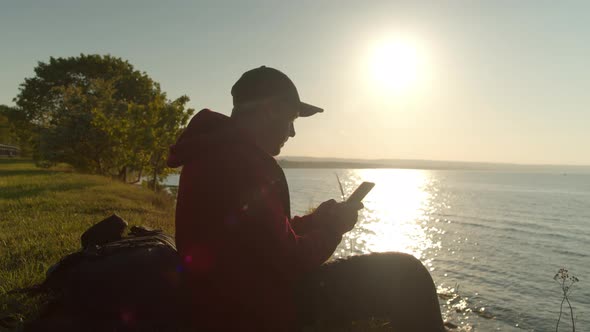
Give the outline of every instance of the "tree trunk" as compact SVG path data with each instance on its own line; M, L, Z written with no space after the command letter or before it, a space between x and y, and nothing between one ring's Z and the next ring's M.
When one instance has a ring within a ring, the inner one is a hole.
M123 166L121 170L119 172L119 179L126 183L127 181L127 166Z
M156 166L154 169L152 183L152 187L154 191L157 191L157 186L156 188L157 181L157 177L158 171Z
M138 173L137 179L133 182L131 183L133 184L140 183L141 181L142 174L143 168L141 168Z
M102 167L102 165L100 157L96 157L95 163L96 161L98 168L98 170L99 174L104 175Z

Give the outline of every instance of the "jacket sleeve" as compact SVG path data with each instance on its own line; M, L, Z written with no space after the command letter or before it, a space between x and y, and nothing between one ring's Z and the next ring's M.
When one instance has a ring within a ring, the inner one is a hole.
M302 216L296 216L291 219L291 226L297 235L304 235L318 229L318 225L314 221L313 213Z
M268 161L253 158L244 151L224 151L223 156L200 164L186 165L181 176L181 188L177 204L176 240L181 254L190 258L194 267L197 260L204 270L209 266L214 266L227 274L233 271L238 274L250 273L253 279L266 274L277 275L286 280L296 278L327 261L342 239L342 235L331 230L311 229L298 235L293 229L283 206L275 183L268 179Z
M313 215L302 217L296 217L294 221L289 220L281 201L277 184L266 178L267 174L265 165L259 165L255 159L253 164L242 166L238 172L233 172L233 192L238 194L239 203L233 208L237 217L237 224L241 226L240 235L242 248L251 257L263 258L272 265L275 270L289 276L298 276L324 263L332 254L342 239L342 235L329 229L321 229L310 227L313 223ZM292 225L301 225L299 232L295 231Z

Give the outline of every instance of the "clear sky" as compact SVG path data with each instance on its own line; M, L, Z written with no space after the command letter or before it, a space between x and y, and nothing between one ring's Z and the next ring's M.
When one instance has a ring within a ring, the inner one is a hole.
M297 136L286 144L283 155L360 158L387 158L566 164L590 164L590 1L318 1L90 1L0 0L0 104L12 105L20 83L32 74L36 63L54 57L96 53L122 57L160 83L171 99L186 93L191 99L190 106L197 109L209 108L228 115L231 109L230 87L244 71L262 65L273 66L287 73L297 85L303 100L325 108L325 113L296 121Z

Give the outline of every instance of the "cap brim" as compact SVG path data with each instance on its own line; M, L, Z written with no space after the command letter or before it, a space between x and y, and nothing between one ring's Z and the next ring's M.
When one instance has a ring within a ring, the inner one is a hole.
M299 116L302 117L308 117L313 115L317 113L320 113L324 111L323 109L306 103L302 102L300 104L300 109Z

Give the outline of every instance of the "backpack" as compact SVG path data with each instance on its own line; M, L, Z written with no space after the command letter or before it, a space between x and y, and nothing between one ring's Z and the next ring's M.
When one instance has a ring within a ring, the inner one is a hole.
M189 329L183 322L185 309L182 288L182 270L173 237L159 230L152 230L139 226L132 226L127 236L123 235L128 226L127 222L117 215L112 215L89 228L81 237L82 247L79 251L66 256L48 270L44 282L36 288L38 292L50 294L50 300L37 319L25 327L25 331L46 331L50 330L69 331L182 331Z

